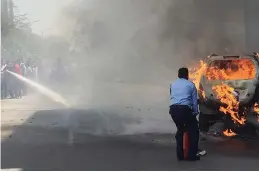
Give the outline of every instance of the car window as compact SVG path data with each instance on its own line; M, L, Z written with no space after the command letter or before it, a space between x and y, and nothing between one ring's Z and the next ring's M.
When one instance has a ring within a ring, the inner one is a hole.
M256 75L256 69L254 63L249 59L232 59L230 60L216 60L210 63L208 66L206 73L206 77L210 80L239 80L254 79Z

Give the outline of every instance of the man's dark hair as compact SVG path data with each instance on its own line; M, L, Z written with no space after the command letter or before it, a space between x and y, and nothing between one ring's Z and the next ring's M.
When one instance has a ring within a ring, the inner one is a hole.
M189 73L188 68L180 68L178 71L178 77L181 78L188 79L189 77Z

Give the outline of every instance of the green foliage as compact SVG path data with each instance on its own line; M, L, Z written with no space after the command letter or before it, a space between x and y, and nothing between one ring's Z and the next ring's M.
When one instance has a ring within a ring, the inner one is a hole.
M10 60L14 60L19 58L23 58L27 59L30 58L35 60L33 61L37 61L40 59L48 60L52 61L59 57L65 58L68 54L68 50L69 44L64 40L59 37L48 37L46 38L39 35L33 33L31 27L32 24L38 21L30 22L28 19L26 14L20 14L19 9L14 6L14 14L13 21L9 22L10 18L6 18L1 20L2 27L2 31L4 30L4 33L2 32L2 47L1 45L2 58ZM14 23L11 25L8 23Z
M12 20L13 25L11 26L7 24L9 23L4 21L9 20L11 19L6 19L1 21L2 27L2 31L4 27L4 33L2 33L2 44L1 49L2 53L2 57L6 59L12 60L23 57L29 58L27 57L33 58L37 57L40 52L40 48L39 48L42 43L42 38L37 35L32 33L31 26L31 22L29 22L26 14L21 15L17 13L14 13L13 22ZM17 7L14 7L14 10L17 10Z

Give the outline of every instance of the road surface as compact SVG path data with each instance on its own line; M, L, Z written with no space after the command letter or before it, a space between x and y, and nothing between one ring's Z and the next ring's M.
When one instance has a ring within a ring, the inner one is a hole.
M65 108L60 105L38 95L31 95L21 99L5 100L1 100L1 169L30 170L259 170L259 147L258 141L254 140L245 141L221 138L209 138L201 143L201 148L206 148L208 155L202 158L202 160L197 162L177 162L175 155L175 144L173 132L175 132L175 128L170 118L155 118L162 113L166 116L167 110L153 109L149 107L134 107L130 106L122 107L90 107L84 109L76 108Z

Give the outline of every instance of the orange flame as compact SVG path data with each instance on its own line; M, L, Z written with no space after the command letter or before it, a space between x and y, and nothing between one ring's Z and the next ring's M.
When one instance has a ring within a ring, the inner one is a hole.
M258 118L257 120L259 123L259 104L257 102L254 106L254 110L257 114Z
M202 75L202 73L203 75L206 69L207 65L204 61L200 60L199 62L199 67L197 68L191 69L191 71L194 71L189 74L189 78L192 80L198 90L199 87L200 79Z
M204 73L206 69L207 65L204 61L200 60L199 62L199 66L200 67L196 68L190 70L194 72L190 72L189 76L190 80L192 80L195 85L197 89L201 94L204 99L205 97L205 93L203 89L202 91L199 87L200 81L202 74L204 74Z
M223 133L225 136L232 137L238 135L230 129L225 129L227 130L223 131Z
M259 114L259 104L257 102L254 106L254 111Z
M255 65L251 60L247 59L233 59L229 60L215 60L208 64L203 61L199 61L199 67L190 70L191 72L189 76L194 83L199 92L202 97L205 97L205 93L203 89L200 88L200 80L202 75L206 76L208 80L217 80L221 81L226 80L234 80L251 79L255 78L256 74ZM220 111L231 116L232 120L240 124L244 124L246 120L244 117L240 117L238 113L239 102L234 94L234 88L231 87L225 84L220 85L212 86L212 90L216 93L217 98L226 106L221 106ZM259 114L259 105L255 107L255 111ZM258 119L259 122L259 116Z
M235 89L225 84L220 84L222 85L217 85L212 87L212 90L216 93L217 97L220 101L221 102L227 106L225 107L221 106L219 110L225 114L227 114L231 115L233 121L237 122L240 124L244 124L246 120L242 116L240 119L238 112L239 103L236 97L233 93Z
M211 63L213 64L207 68L206 73L208 80L235 80L250 79L254 79L256 75L256 72L254 64L251 60L247 59L242 59L238 60L234 60L228 61L217 60Z

